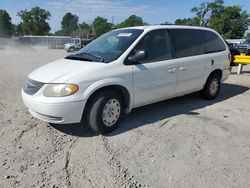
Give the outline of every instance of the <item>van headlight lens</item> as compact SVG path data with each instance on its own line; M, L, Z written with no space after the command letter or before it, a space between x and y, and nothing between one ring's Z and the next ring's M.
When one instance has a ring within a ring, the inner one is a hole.
M49 84L47 88L45 90L44 95L47 97L63 97L72 95L76 93L79 89L78 85L74 84Z

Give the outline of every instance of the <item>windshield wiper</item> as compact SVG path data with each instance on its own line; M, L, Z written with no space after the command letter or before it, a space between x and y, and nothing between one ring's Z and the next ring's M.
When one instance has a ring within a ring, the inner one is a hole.
M86 56L88 56L93 57L99 61L100 62L104 62L105 61L103 57L96 55L88 53L82 52L84 53L78 53L73 55L79 56L83 56L81 55Z
M70 56L65 57L65 59L75 60L86 61L94 61L92 60L91 59L80 56L72 55L68 55Z

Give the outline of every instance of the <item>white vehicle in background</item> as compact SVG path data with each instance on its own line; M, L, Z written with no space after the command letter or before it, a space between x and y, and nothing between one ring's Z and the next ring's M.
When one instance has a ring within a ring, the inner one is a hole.
M116 129L124 112L128 113L135 108L160 101L198 91L200 91L202 97L209 100L216 98L220 89L220 83L226 79L230 74L229 67L230 52L226 44L220 35L213 30L207 28L184 26L148 26L127 28L110 31L89 44L78 52L70 55L63 59L58 60L43 66L39 68L30 74L24 84L22 95L23 100L32 115L44 121L59 124L64 124L79 123L90 126L93 130L102 134L112 131Z
M96 38L94 37L93 37L86 39L76 38L72 38L70 43L68 43L64 45L64 49L68 52L74 52L79 50L86 45L91 42Z
M80 50L82 48L81 39L82 38L72 38L70 43L68 43L64 44L64 49L68 52L74 52Z

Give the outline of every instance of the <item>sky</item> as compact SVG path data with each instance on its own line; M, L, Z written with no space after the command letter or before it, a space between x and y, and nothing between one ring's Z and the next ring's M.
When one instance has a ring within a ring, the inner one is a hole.
M70 12L79 16L79 22L83 22L91 23L95 17L100 16L107 18L109 22L112 22L112 16L115 24L119 23L131 15L134 14L143 18L144 21L150 24L158 24L163 23L167 21L173 23L176 19L181 18L191 17L195 15L189 10L193 7L197 6L201 3L208 0L154 0L119 0L121 1L115 0L0 0L0 8L5 10L11 15L13 24L17 24L21 21L17 15L17 12L25 9L29 10L33 7L38 6L49 11L51 13L51 17L49 21L51 28L51 32L54 32L60 29L61 25L60 23L64 14ZM247 10L250 14L250 5L249 0L224 0L224 5L240 5L243 10Z

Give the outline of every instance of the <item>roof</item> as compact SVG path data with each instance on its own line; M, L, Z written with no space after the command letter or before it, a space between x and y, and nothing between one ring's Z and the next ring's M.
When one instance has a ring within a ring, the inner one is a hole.
M194 26L178 25L150 25L146 26L139 26L133 27L121 28L124 29L138 29L147 30L162 29L174 29L181 28L185 29L183 28L188 29L199 29L210 30L214 31L211 29L206 27Z

